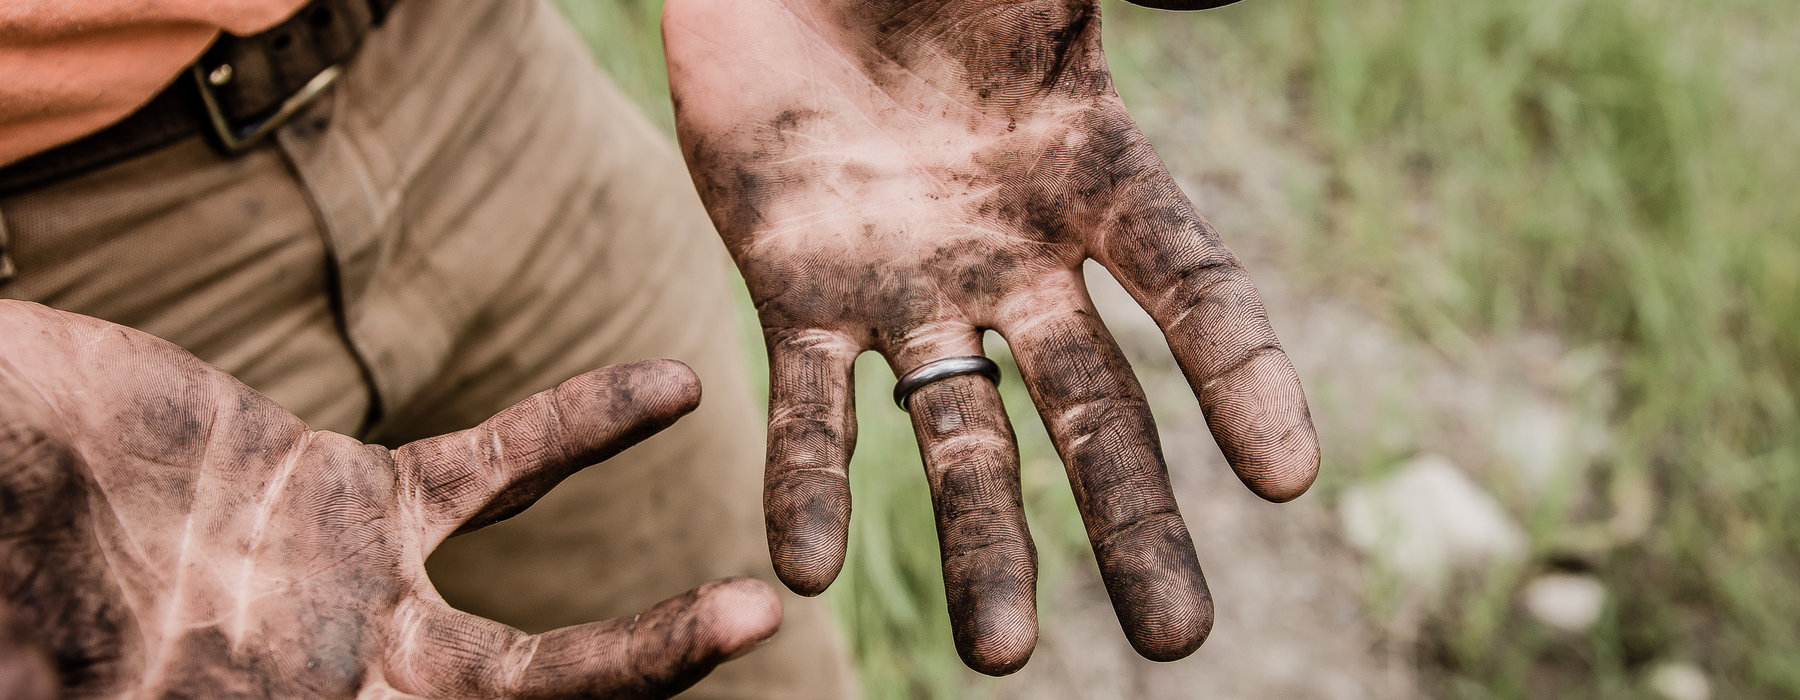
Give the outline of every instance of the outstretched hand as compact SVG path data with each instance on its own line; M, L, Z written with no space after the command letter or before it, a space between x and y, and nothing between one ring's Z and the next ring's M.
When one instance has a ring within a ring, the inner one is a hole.
M1086 293L1081 264L1091 257L1109 270L1161 326L1231 467L1252 491L1274 502L1296 498L1312 484L1320 455L1300 384L1243 266L1184 196L1116 96L1101 52L1098 2L1083 0L992 1L672 0L665 5L664 30L679 137L697 188L746 280L764 328L771 364L770 433L765 498L769 541L777 573L795 591L816 595L832 582L844 561L851 504L846 469L855 438L851 374L854 357L869 349L885 355L898 375L936 359L981 354L981 332L992 329L1004 336L1067 470L1117 616L1134 647L1148 659L1173 660L1195 651L1210 630L1213 611L1190 536L1179 514L1145 395ZM1022 508L1016 446L995 386L967 374L929 384L910 397L910 410L934 498L951 619L959 653L976 670L999 675L1022 667L1036 645L1035 556ZM1227 3L1203 1L1145 3L1189 10Z
M639 362L592 371L517 404L473 429L389 449L307 427L269 400L169 343L123 327L22 302L0 301L0 692L43 693L47 670L73 695L162 695L180 690L210 696L313 697L664 697L687 687L718 665L771 635L780 621L780 602L766 585L750 579L713 582L629 617L532 635L447 607L425 576L423 560L446 537L514 515L570 474L656 433L696 406L700 387L687 367L672 361Z

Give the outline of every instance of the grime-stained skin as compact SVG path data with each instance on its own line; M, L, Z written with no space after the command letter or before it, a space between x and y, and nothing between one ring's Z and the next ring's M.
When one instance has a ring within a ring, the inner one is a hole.
M1104 265L1161 325L1227 459L1250 490L1275 502L1304 493L1316 474L1320 454L1300 384L1244 268L1180 191L1113 91L1101 50L1098 5L1084 0L993 1L671 0L665 6L664 33L680 140L698 190L747 282L765 331L772 367L765 502L769 541L777 573L797 592L816 595L832 582L844 561L850 504L846 467L855 439L851 369L858 352L880 351L900 374L937 358L981 354L980 332L992 329L1005 337L1065 465L1116 612L1132 645L1147 658L1172 661L1194 652L1211 628L1213 609L1189 534L1177 509L1145 395L1087 295L1080 266L1089 257ZM909 402L935 504L951 618L959 653L976 670L1001 675L1023 666L1036 644L1035 555L1022 512L1016 447L997 392L981 377L963 376L925 386ZM1169 2L1160 5L1196 10L1219 2Z
M718 664L775 632L781 605L768 585L746 579L713 582L630 617L532 635L446 607L424 574L424 559L445 537L514 515L571 473L651 435L697 405L699 386L684 364L648 360L596 370L525 400L473 429L388 450L333 433L313 431L277 405L173 345L133 330L23 302L0 301L0 692L14 698L47 697L43 675L51 669L68 697L664 697L689 686Z

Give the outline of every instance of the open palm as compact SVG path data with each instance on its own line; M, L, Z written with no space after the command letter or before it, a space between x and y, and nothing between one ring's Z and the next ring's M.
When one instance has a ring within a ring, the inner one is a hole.
M1170 487L1155 427L1141 388L1087 295L1081 268L1090 257L1107 267L1161 325L1230 464L1250 490L1275 502L1298 497L1313 481L1320 455L1300 384L1245 270L1178 188L1112 89L1100 45L1098 4L1080 0L994 1L672 0L665 6L664 29L679 136L698 190L747 282L764 328L772 364L766 503L771 552L779 575L798 592L816 594L832 582L844 561L850 505L846 468L855 437L850 368L860 351L882 352L898 374L942 358L981 354L980 333L992 329L1004 336L1063 460L1117 614L1135 649L1152 660L1180 659L1201 645L1212 624L1212 604ZM1004 674L1022 666L1035 646L1035 556L1020 503L1017 449L995 388L980 377L960 376L924 386L908 404L933 492L953 628L962 658L979 671Z
M696 406L699 387L683 364L652 360L596 370L526 400L473 429L388 450L333 433L312 431L279 406L171 344L120 326L19 302L0 301L0 622L25 631L30 650L0 642L0 691L32 687L18 678L25 654L42 654L71 695L242 697L664 697L690 685L719 663L775 631L780 605L767 585L751 580L713 582L635 616L532 635L448 608L428 582L422 562L444 538L515 514L571 473L653 434Z

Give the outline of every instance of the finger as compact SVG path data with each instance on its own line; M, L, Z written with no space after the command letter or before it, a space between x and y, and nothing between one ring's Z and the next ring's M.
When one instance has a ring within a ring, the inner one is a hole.
M809 596L820 594L837 577L846 556L851 499L847 467L856 439L852 371L858 349L837 336L818 331L799 332L770 332L769 350L771 368L768 446L764 498L768 542L776 574L792 591Z
M1017 671L1028 661L1034 649L1038 630L1035 601L1036 555L1024 515L1016 441L996 386L985 377L963 374L933 382L916 389L907 402L932 493L950 619L958 653L969 667L994 676ZM934 359L981 354L978 333L968 327L959 342L912 348L896 364L897 375Z
M390 652L390 681L401 691L432 697L491 697L536 698L566 697L663 698L690 687L718 665L743 654L775 633L781 619L781 603L770 586L754 579L740 578L712 582L656 605L637 615L554 630L540 635L529 635L501 624L451 609L440 602L413 599L396 614L396 648Z
M1113 606L1128 638L1141 655L1161 662L1188 656L1204 642L1213 624L1213 607L1190 536L1174 499L1155 424L1143 393L1124 356L1084 296L1064 308L1048 310L1001 328L1052 440L1062 458Z
M554 388L532 396L468 430L409 443L395 451L396 465L403 478L411 477L413 495L420 506L432 547L453 530L470 531L516 514L575 471L604 460L659 431L696 407L700 396L699 383L688 366L674 360L648 360L610 366L575 377Z
M1271 328L1263 305L1248 275L1215 232L1199 215L1158 163L1149 176L1126 185L1114 197L1139 203L1115 212L1101 228L1103 247L1094 253L1159 324L1202 407L1214 437L1239 478L1256 494L1271 501L1284 502L1300 496L1312 483L1319 465L1319 446L1298 376ZM1140 142L1138 158L1155 159L1148 145Z

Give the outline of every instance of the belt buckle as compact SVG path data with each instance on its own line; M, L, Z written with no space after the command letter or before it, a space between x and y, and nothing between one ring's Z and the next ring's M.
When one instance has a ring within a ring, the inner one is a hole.
M298 112L325 92L342 74L342 65L329 66L316 75L297 91L282 102L274 113L265 118L246 125L237 125L225 114L208 75L197 61L191 70L215 136L228 153L236 154L253 147L290 119Z

